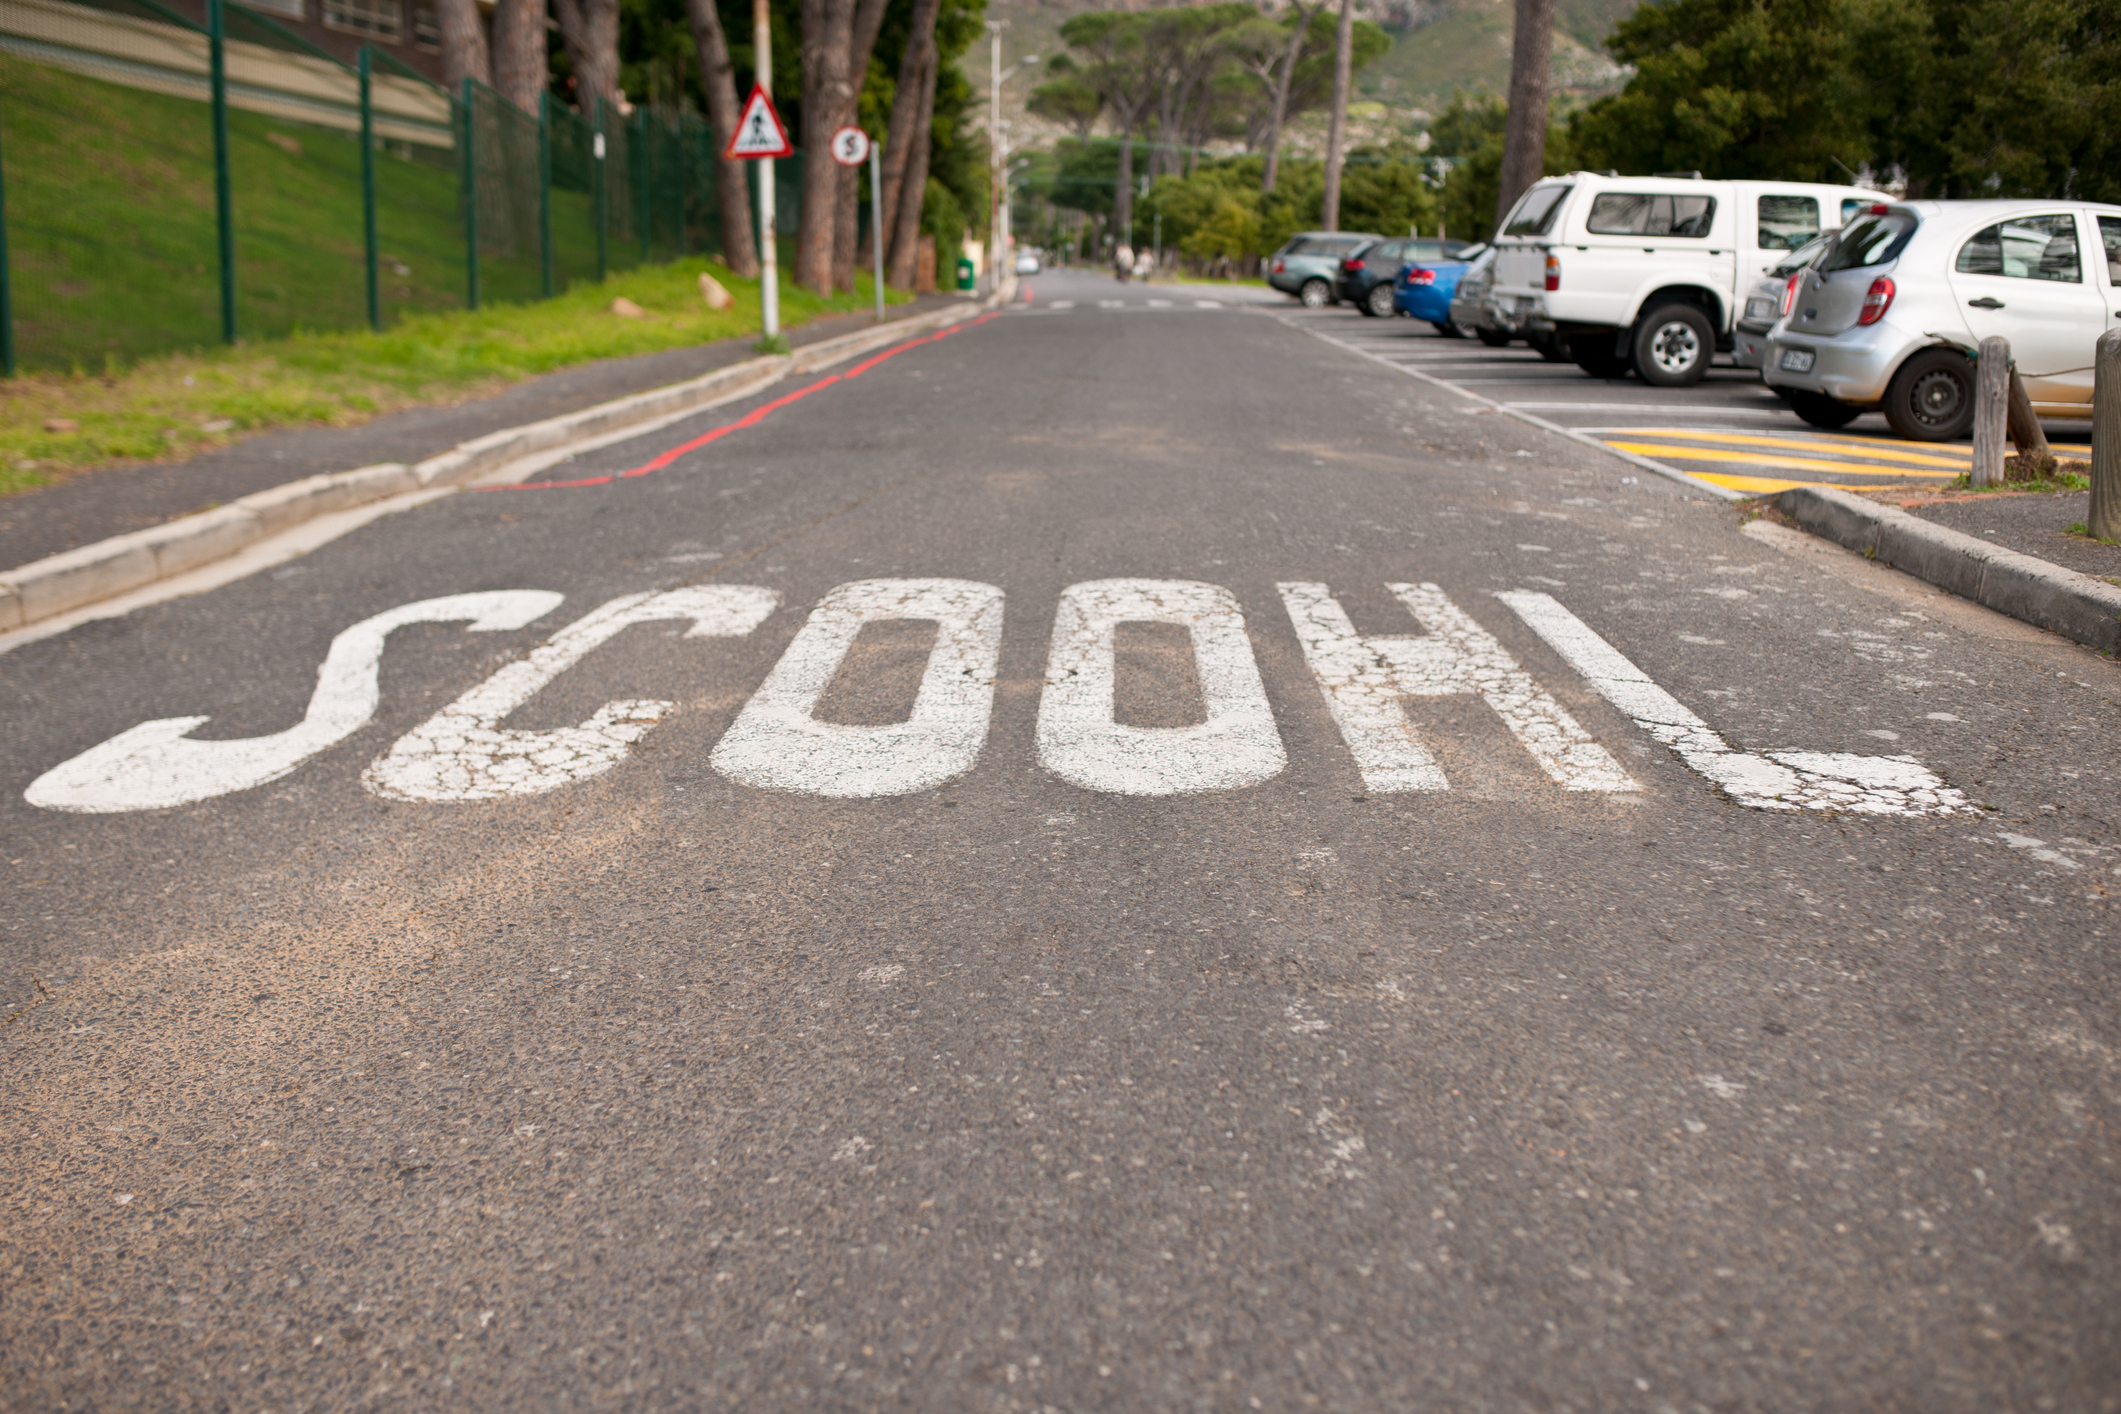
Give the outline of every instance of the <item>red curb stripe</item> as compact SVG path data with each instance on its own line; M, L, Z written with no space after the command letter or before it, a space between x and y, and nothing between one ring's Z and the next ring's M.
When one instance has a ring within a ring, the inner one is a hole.
M639 467L618 473L576 480L513 483L465 488L478 492L581 488L610 484L618 480L644 476L665 468L685 455L738 430L754 426L770 414L832 384L849 379L906 350L932 342L996 318L998 310L920 338L909 340L888 350L844 374L832 374L758 408L739 419L720 426L664 452Z

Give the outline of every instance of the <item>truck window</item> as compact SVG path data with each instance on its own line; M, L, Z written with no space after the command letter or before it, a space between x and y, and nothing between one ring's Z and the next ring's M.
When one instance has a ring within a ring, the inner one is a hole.
M2121 287L2121 217L2099 216L2097 222L2106 258L2109 282Z
M1691 238L1706 238L1712 225L1716 202L1712 197L1686 195L1605 193L1594 198L1586 227L1590 233Z
M1562 205L1562 199L1572 189L1567 184L1548 187L1536 187L1527 192L1513 211L1502 232L1505 236L1535 236L1547 234Z
M1825 273L1884 264L1896 258L1906 246L1919 223L1914 216L1899 211L1884 214L1859 216L1844 228L1832 247L1815 267Z
M1962 248L1955 263L1957 272L2071 283L2083 283L2074 218L2067 214L2047 216L2022 216L1978 231Z
M1820 208L1816 197L1769 194L1758 198L1758 244L1761 249L1795 250L1811 241L1820 231Z

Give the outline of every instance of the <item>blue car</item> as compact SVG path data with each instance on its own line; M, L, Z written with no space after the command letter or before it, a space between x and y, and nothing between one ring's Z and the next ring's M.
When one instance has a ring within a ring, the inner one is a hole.
M1393 286L1393 306L1399 313L1429 322L1447 337L1465 337L1465 332L1451 318L1450 307L1459 284L1470 264L1486 250L1485 244L1460 248L1447 257L1411 261L1402 268Z

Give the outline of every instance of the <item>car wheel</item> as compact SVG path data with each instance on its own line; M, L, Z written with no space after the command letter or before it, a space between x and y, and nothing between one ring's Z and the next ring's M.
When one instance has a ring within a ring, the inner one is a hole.
M1298 298L1304 307L1312 309L1321 308L1331 302L1331 292L1326 280L1314 278L1304 282L1300 288Z
M1447 319L1433 325L1443 337L1455 339L1462 339L1466 337L1466 331L1454 322Z
M1364 304L1365 312L1376 317L1392 317L1397 311L1394 303L1393 286L1388 283L1379 283L1371 288L1366 297Z
M1848 425L1861 415L1862 410L1824 394L1801 390L1777 388L1776 390L1800 419L1812 426L1827 430L1837 430Z
M1476 330L1479 340L1486 346L1492 348L1506 347L1512 340L1509 331L1499 328L1481 327Z
M1645 381L1655 386L1672 387L1689 386L1703 380L1714 353L1715 336L1707 315L1696 305L1675 302L1657 308L1638 322L1633 345L1635 367Z
M1884 401L1884 413L1895 434L1911 440L1946 441L1966 435L1974 419L1975 377L1973 362L1957 351L1946 349L1924 350L1906 361L1889 384Z
M1527 344L1541 355L1544 360L1551 363L1562 363L1572 361L1569 353L1556 336L1552 335L1527 336Z
M1624 378L1630 369L1630 360L1624 355L1614 353L1614 335L1602 332L1572 337L1566 344L1571 359L1585 372L1595 378L1610 380Z

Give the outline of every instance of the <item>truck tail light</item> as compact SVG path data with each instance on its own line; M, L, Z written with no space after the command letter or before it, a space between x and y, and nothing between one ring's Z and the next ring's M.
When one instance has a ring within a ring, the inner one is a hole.
M1405 282L1410 285L1425 286L1433 286L1435 279L1435 271L1426 268L1415 266L1410 266L1405 270L1404 275Z
M1803 271L1791 274L1786 281L1779 308L1779 317L1787 317L1793 307L1795 299L1804 277Z
M1561 274L1561 264L1558 255L1548 253L1545 260L1545 273L1544 288L1548 291L1556 291L1560 290Z
M1888 277L1881 276L1873 280L1864 297L1858 319L1858 325L1873 325L1883 318L1890 308L1896 293L1895 283Z

